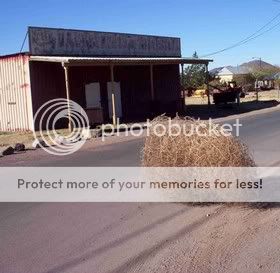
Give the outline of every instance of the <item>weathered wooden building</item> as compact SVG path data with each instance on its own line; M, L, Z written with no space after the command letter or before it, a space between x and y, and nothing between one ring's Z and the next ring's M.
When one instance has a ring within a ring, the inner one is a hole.
M37 124L34 124L33 118L40 106L51 99L64 98L77 102L86 112L92 125L108 122L115 122L118 117L122 122L139 121L164 113L172 115L182 111L183 102L180 83L180 65L201 63L207 66L210 60L205 60L189 58L182 58L179 38L129 34L71 30L30 27L28 32L29 44L29 52L3 56L0 57L0 131L19 130L36 130Z

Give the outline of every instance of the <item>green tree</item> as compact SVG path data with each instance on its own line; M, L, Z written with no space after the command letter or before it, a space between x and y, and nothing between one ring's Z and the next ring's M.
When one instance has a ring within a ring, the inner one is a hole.
M256 79L254 80L263 80L265 77L270 76L278 72L279 71L278 68L273 68L275 69L254 69L256 70L252 71L251 75Z
M206 75L205 72L206 72L204 64L193 64L195 65L190 65L184 69L183 74L183 85L184 89L196 89L203 86L205 83L205 79ZM194 52L193 57L194 58L198 58L197 52Z
M236 82L238 86L250 85L254 85L256 79L255 76L254 77L251 73L249 74L244 74L234 75L232 80Z
M280 89L280 79L276 79L275 82L275 87L278 89Z

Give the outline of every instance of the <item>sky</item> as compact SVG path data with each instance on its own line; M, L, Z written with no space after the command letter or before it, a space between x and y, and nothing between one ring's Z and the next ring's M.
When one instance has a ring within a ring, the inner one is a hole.
M181 37L182 54L185 57L189 57L196 51L201 56L232 45L250 35L265 24L280 12L280 1L274 0L90 0L27 0L6 0L1 2L0 29L0 55L19 52L27 30L28 26L54 27L103 31L161 35L166 36ZM255 57L271 63L280 65L280 25L272 31L244 45L211 57L214 61L211 67L230 65L237 65L251 60ZM23 50L28 50L27 42Z

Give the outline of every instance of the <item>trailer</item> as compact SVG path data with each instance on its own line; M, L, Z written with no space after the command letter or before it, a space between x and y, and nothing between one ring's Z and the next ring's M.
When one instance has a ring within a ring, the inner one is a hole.
M245 97L245 93L243 92L242 87L238 87L236 83L237 82L229 82L225 88L220 88L216 86L211 86L213 89L213 100L216 106L217 105L223 104L225 105L229 103L236 103L239 105L241 96L242 97Z

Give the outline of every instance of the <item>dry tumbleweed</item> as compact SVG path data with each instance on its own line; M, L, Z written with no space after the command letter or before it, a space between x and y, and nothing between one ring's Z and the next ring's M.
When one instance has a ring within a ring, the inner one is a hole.
M142 153L142 165L146 167L245 167L256 166L247 148L238 138L231 135L224 135L220 126L210 123L192 119L187 117L183 118L178 117L171 119L165 116L159 116L152 121L152 125L149 130L149 134L146 138L144 147ZM213 133L210 135L208 134L209 130ZM179 135L178 133L179 127L181 130ZM170 127L170 132L167 128ZM175 126L169 126L173 124Z

